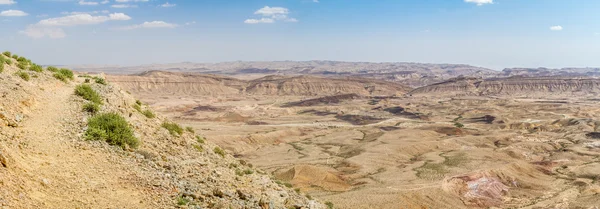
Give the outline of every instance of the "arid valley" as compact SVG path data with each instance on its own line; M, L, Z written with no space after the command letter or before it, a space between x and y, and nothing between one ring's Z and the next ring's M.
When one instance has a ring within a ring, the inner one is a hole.
M411 72L388 68L386 72L346 71L352 67L338 67L354 63L333 63L327 73L319 72L319 65L304 71L292 63L287 68L274 64L255 68L252 62L243 68L235 66L205 74L199 70L182 68L163 71L146 66L140 68L154 70L127 75L108 73L107 80L121 87L157 111L182 124L192 127L208 140L222 147L237 158L242 159L307 195L325 201L329 201L339 208L595 208L600 202L599 174L600 126L598 105L600 89L600 80L595 77L598 69L551 70L547 69L508 69L501 72L466 66L449 66L431 65L423 67L407 64ZM373 63L371 68L386 68ZM443 78L444 81L423 82Z

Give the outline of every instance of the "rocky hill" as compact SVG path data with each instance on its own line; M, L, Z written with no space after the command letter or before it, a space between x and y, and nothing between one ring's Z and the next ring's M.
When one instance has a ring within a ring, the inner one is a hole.
M509 78L479 79L475 78L458 78L435 84L415 89L408 94L411 95L445 95L500 95L523 96L528 96L532 97L553 95L556 96L581 95L587 95L591 96L600 94L600 79L584 77L511 77Z
M106 72L112 74L130 74L156 70L178 72L193 72L206 74L235 75L310 75L322 77L337 77L344 76L363 77L396 82L413 87L417 87L435 83L451 78L459 76L467 76L487 78L498 75L500 72L480 67L458 64L438 64L393 62L385 63L355 62L325 61L298 61L252 62L238 62L206 63L193 63L187 62L183 63L159 64L136 66L69 66L78 71L99 72Z
M362 95L389 95L402 94L410 91L410 88L400 84L379 80L355 77L331 78L308 76L270 76L248 81L214 75L191 73L181 73L158 71L153 71L135 75L113 75L107 76L108 80L117 84L130 91L140 93L157 93L173 95L233 95L240 94L263 95L293 95L297 96L314 95L329 95L355 93Z
M559 76L574 77L578 76L581 77L600 77L600 68L563 68L559 69L539 68L508 68L503 70L501 76L508 77L516 76L539 77Z
M105 81L101 76L75 75L69 70L49 67L45 69L24 58L6 53L0 56L0 128L0 204L3 208L231 208L326 208L321 203L310 199L279 182L275 182L260 170L245 162L233 157L191 128L185 129L163 117L153 113L152 109L136 100L124 90Z

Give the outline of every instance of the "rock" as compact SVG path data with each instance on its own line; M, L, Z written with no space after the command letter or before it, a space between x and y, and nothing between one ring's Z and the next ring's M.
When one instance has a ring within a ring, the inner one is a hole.
M41 180L41 184L44 186L49 186L50 185L50 181L49 180L44 178L44 179Z
M6 161L8 161L6 157L5 157L1 151L0 152L0 164L4 167L8 167L8 162Z
M17 122L21 122L23 119L23 115L19 114L16 114L15 117L15 121Z

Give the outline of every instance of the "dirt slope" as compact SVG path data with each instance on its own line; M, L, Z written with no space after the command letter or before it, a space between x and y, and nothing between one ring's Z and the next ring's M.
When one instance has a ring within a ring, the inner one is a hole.
M195 139L196 135L188 131L174 137L160 125L167 120L163 117L147 118L132 108L136 100L119 88L111 85L89 84L105 98L100 112L112 112L121 114L132 127L141 144L137 149L123 149L98 141L84 141L83 136L90 114L82 111L84 100L73 93L76 85L84 82L84 78L76 77L73 81L63 82L55 79L49 71L37 72L15 68L16 60L12 59L12 65L3 64L5 69L0 74L0 94L3 98L0 103L0 206L12 208L177 208L324 208L321 204L275 182L261 171L227 154L222 156L214 151L218 148L210 139L202 141ZM17 72L30 75L31 79L27 81L17 76Z

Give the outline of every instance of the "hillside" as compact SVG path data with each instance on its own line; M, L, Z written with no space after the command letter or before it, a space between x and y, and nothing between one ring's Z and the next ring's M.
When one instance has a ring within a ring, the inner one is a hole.
M190 208L325 208L318 202L310 199L279 182L274 182L268 175L244 161L234 158L192 128L182 128L159 115L155 115L150 107L142 104L124 91L101 78L87 75L74 75L67 69L43 68L22 57L11 58L0 54L0 93L3 98L0 102L0 171L0 206L7 208Z
M112 74L130 74L139 73L145 71L156 71L189 72L208 74L216 74L241 77L275 75L286 75L290 76L303 75L309 75L323 77L335 77L346 76L370 78L394 82L413 87L418 87L439 82L451 78L459 76L469 76L486 78L496 76L499 72L485 68L459 64L434 64L422 63L388 62L381 63L361 62L323 61L284 61L262 62L246 62L194 63L189 62L165 64L158 64L135 66L93 66L87 65L73 66L69 66L78 71L95 72L104 72Z
M413 96L422 95L441 95L445 96L452 95L465 95L474 96L478 95L487 96L505 95L534 97L559 96L578 95L582 96L587 95L598 95L600 92L600 79L589 77L572 77L556 76L554 77L520 77L498 78L488 79L466 78L458 78L435 84L414 89L408 94Z
M268 76L248 81L215 75L192 73L182 73L158 71L152 71L134 75L111 75L107 76L108 80L118 84L127 90L133 92L150 94L183 95L218 95L222 96L247 94L254 95L280 95L295 96L328 95L354 93L362 95L389 95L402 94L408 92L411 88L396 83L378 80L357 77L335 78L331 78L311 76Z

